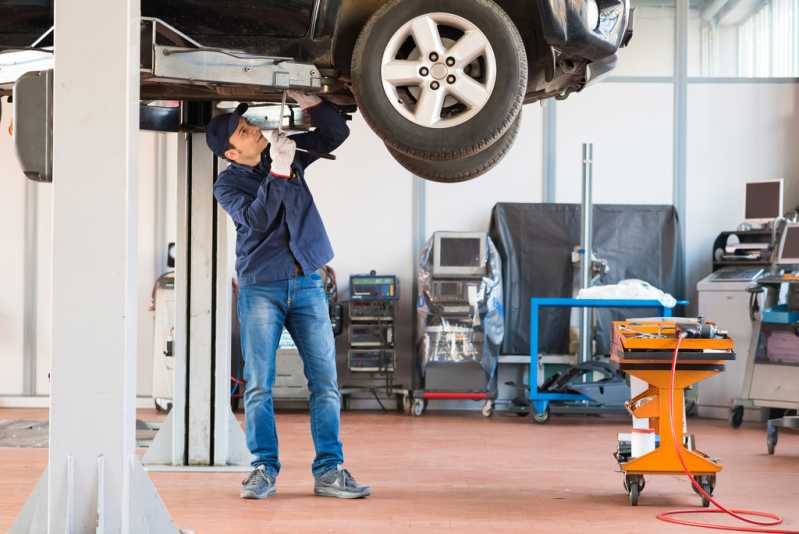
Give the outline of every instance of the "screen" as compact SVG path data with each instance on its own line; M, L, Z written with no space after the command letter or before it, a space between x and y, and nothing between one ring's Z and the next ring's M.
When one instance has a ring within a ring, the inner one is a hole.
M460 284L456 282L446 282L439 285L439 291L440 295L445 296L460 296L461 289L460 288Z
M781 258L790 259L795 259L799 258L799 226L791 226L786 229L786 233L784 247L782 251Z
M747 184L746 189L746 219L773 219L782 216L782 207L780 202L781 182L773 181L774 182L752 183Z
M440 242L440 263L441 267L481 267L482 263L480 255L481 238L442 238Z

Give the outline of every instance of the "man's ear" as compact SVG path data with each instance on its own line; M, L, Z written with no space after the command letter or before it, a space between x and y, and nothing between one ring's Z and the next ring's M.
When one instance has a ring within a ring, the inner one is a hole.
M231 149L226 150L224 154L227 159L233 161L237 161L240 155L239 151L235 149L231 148Z

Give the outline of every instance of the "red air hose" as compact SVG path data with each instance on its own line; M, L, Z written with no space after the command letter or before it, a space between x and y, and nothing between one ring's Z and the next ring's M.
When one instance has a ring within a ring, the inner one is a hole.
M778 529L719 525L697 521L690 521L676 518L677 515L710 513L727 514L743 522L762 527L773 527L783 523L783 518L777 515L769 513L736 509L727 509L709 495L696 480L687 467L684 460L677 436L674 419L674 395L676 379L676 368L680 346L685 336L681 334L678 339L672 363L672 372L670 394L669 414L672 437L678 457L684 471L690 480L693 486L700 495L719 509L715 510L695 509L669 511L657 515L657 519L666 522L682 525L712 529L742 532L748 532L778 534L799 534L799 531ZM744 517L744 515L754 517L767 518L771 521L758 521Z

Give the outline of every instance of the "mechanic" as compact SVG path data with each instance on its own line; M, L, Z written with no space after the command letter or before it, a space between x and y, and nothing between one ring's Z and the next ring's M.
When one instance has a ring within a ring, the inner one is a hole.
M276 350L284 327L290 332L302 358L310 392L310 423L316 455L312 465L315 495L343 498L362 498L371 494L368 486L358 484L349 472L343 468L343 452L339 434L341 401L337 381L335 343L322 279L317 271L333 258L332 247L304 176L306 169L317 157L296 148L307 149L319 154L331 152L343 143L350 134L345 119L334 106L314 95L289 90L288 94L311 118L317 130L290 136L272 130L268 142L262 131L243 117L246 105L212 119L207 128L207 142L214 154L231 162L227 169L220 173L214 187L214 197L235 223L237 231L237 271L239 287L238 308L246 385L244 397L247 446L254 456L252 473L242 482L240 496L246 499L263 499L275 494L277 477L281 469L272 395L275 373Z

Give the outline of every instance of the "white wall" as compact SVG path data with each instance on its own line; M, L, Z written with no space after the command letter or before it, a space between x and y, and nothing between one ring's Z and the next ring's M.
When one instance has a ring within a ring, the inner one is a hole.
M673 76L674 52L675 12L672 2L671 6L658 7L636 6L634 36L628 47L619 51L619 63L617 69L613 72L613 76Z
M4 103L2 117L0 124L0 162L4 163L0 177L0 246L3 252L0 257L0 330L0 391L12 394L21 394L23 390L23 377L25 301L25 210L27 190L26 179L17 165L8 165L4 162L15 162L15 155L8 129L10 122L10 106Z
M671 83L607 83L588 88L557 105L557 172L556 201L567 203L580 203L582 192L582 142L594 142L594 179L593 190L595 203L647 204L671 204L673 175L672 155L673 89Z

